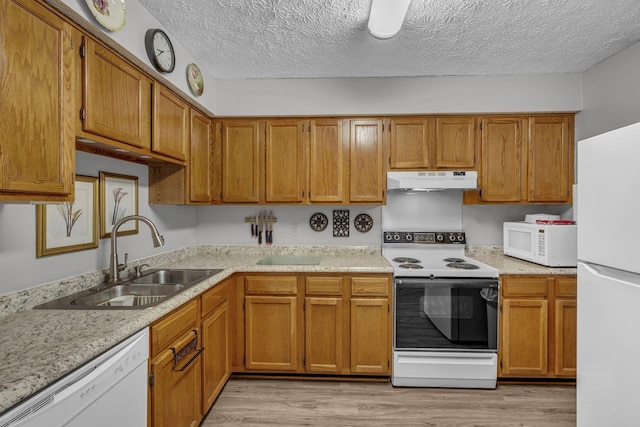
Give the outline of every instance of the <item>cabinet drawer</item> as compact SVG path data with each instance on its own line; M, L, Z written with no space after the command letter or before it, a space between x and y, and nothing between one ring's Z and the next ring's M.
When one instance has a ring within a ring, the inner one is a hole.
M506 297L522 297L526 296L537 297L547 297L547 284L548 278L546 277L529 277L507 278L503 278L501 283L502 295Z
M323 295L342 296L342 285L343 277L306 277L305 288L306 295Z
M556 297L573 298L577 298L577 279L574 277L564 277L562 278L557 278L555 285L555 293Z
M201 313L202 317L204 317L215 308L222 303L228 300L229 282L228 280L217 285L203 294L201 302Z
M246 294L261 295L297 295L297 277L293 276L247 276L245 279L245 290Z
M151 326L151 349L152 357L164 349L174 340L180 335L191 329L195 329L198 317L198 300L193 300L177 309L162 319Z
M351 281L351 292L352 296L388 296L389 290L389 277L354 277Z

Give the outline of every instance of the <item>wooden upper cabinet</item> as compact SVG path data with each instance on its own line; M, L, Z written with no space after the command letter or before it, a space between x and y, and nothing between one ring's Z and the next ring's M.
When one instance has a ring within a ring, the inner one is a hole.
M438 117L436 123L435 169L451 168L466 169L475 169L475 117Z
M244 120L234 120L222 122L222 201L233 203L260 203L260 177L264 170L260 161L261 146L263 142L258 121Z
M418 169L431 167L429 145L429 120L425 118L401 118L390 120L390 169Z
M350 201L357 203L384 203L385 178L383 160L383 120L350 120Z
M160 84L154 84L153 89L153 122L152 143L151 147L152 151L172 157L183 161L187 159L187 151L189 144L189 131L190 109L186 103L167 88Z
M74 29L63 20L38 2L22 0L7 0L0 3L0 48L2 59L0 63L1 96L0 109L3 124L0 128L0 200L46 201L69 200L73 198L73 172L75 168L75 137L74 132L76 116L73 108L74 54Z
M209 202L211 199L211 181L210 177L211 163L211 152L210 145L211 133L210 121L208 117L194 110L191 110L190 119L190 151L188 167L189 175L189 202Z
M265 198L267 203L279 202L294 203L302 203L305 199L305 173L303 135L302 128L303 122L299 120L268 120L266 124L265 154L266 158L266 174L265 178L266 188Z
M109 49L86 37L81 50L83 57L83 131L141 148L150 148L151 112L151 81L139 70L123 60Z
M310 120L309 167L309 199L311 203L338 203L345 202L345 196L347 172L348 145L343 142L342 120L326 119Z
M521 200L523 184L523 174L526 164L523 157L523 135L526 119L515 117L482 118L481 135L481 200L491 202L516 202Z
M527 200L531 202L557 202L564 203L570 200L570 184L573 180L573 136L570 130L570 118L566 116L559 117L555 116L544 116L540 117L530 117L529 122L528 149L528 173Z

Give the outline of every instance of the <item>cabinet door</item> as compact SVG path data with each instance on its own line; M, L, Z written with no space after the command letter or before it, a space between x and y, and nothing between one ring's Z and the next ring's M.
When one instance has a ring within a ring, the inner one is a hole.
M208 117L194 110L191 110L190 131L190 151L188 168L189 172L189 197L191 202L207 202L211 200L211 182L210 178L211 162L210 137L210 121Z
M475 119L472 117L441 117L436 120L435 168L461 168L468 169L475 168Z
M151 82L143 73L123 60L108 49L86 37L84 42L83 73L83 108L84 112L83 127L84 131L142 148L150 148L151 114Z
M547 366L548 354L548 301L544 299L504 299L502 304L500 345L501 349L500 371L502 375L525 377L547 376L548 370Z
M355 298L351 299L351 372L355 374L389 374L390 369L389 354L390 349L389 334L389 302L387 298L372 298L368 299Z
M305 175L302 134L302 122L297 120L266 121L266 138L265 142L266 162L266 203L278 202L299 203L305 199L305 190L304 179Z
M271 296L245 296L245 367L248 369L274 371L296 371L298 367L297 297Z
M0 199L16 197L21 194L28 194L27 200L51 200L46 196L29 195L37 193L72 199L75 146L74 124L77 117L73 110L72 83L75 77L73 61L72 27L43 6L33 1L7 0L0 3L0 41L2 56L0 61L1 91L0 114L2 121L0 128L0 193L7 192L12 194L0 195Z
M570 117L546 117L530 117L529 122L528 153L528 202L567 202L569 198L569 188L574 179L572 165L573 137L570 131Z
M350 126L350 202L356 202L383 203L385 183L384 178L384 169L382 157L383 139L383 133L382 120L352 120Z
M577 281L575 277L555 278L555 326L554 335L555 359L554 372L556 376L576 378L577 336Z
M202 331L202 339L204 350L202 358L202 412L206 413L209 409L224 386L231 373L230 340L230 324L229 305L226 301L212 312L212 314L203 319L201 327Z
M258 203L260 199L259 187L260 183L259 177L263 170L260 166L260 143L259 126L257 121L224 121L222 127L222 202L241 203Z
M322 373L342 373L343 331L343 298L334 298L306 297L305 302L305 319L306 341L305 358L307 372Z
M201 418L201 361L199 356L193 351L188 354L185 359L174 366L174 355L190 343L195 335L190 331L155 358L150 362L150 370L154 383L150 386L151 418L151 425L155 427L195 427L199 425Z
M504 118L486 118L482 119L481 134L481 200L489 202L516 202L522 199L523 172L526 166L523 157L523 118Z
M429 123L428 119L411 118L404 118L400 119L391 119L390 128L390 169L418 169L430 167L429 138Z
M167 88L160 84L155 83L153 87L153 116L152 151L185 161L187 157L187 151L189 136L189 127L190 109L188 105Z
M343 140L341 120L325 119L318 119L310 121L309 168L309 200L313 203L341 203L345 201L346 161L348 154Z

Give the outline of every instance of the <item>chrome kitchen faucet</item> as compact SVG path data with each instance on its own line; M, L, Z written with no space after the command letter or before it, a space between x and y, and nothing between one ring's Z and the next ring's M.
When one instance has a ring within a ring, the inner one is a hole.
M109 274L108 282L115 283L119 281L119 272L125 269L127 265L127 258L125 255L125 261L122 265L118 263L117 245L117 231L122 224L131 220L138 220L148 225L151 231L151 236L153 241L154 247L164 246L164 239L153 222L146 217L138 215L131 215L121 218L113 227L111 233L111 250Z

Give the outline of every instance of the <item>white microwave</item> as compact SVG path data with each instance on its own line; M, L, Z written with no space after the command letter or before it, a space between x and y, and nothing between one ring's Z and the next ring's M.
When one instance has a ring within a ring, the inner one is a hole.
M522 222L505 222L503 226L503 252L507 255L550 267L577 267L577 224L542 224Z

